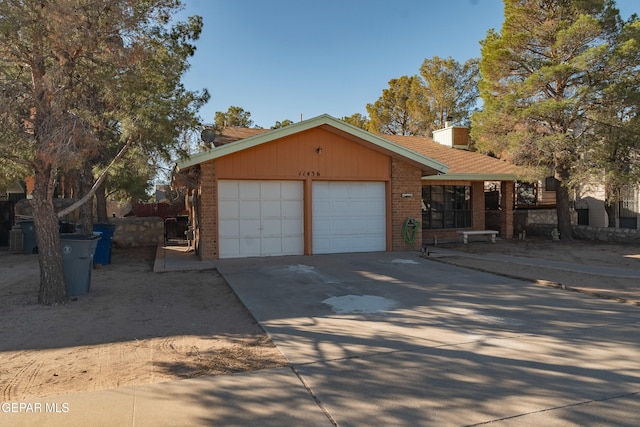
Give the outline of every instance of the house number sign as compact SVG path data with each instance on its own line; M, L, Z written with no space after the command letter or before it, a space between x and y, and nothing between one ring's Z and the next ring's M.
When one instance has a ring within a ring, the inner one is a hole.
M308 171L299 171L299 176L315 177L319 177L320 175L320 171L312 171L306 170Z

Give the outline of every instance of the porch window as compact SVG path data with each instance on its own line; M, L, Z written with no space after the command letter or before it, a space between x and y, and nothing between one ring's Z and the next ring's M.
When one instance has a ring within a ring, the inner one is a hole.
M559 181L553 176L549 176L545 178L545 191L556 191Z
M468 228L472 226L471 220L472 218L471 186L428 185L422 187L422 198L423 202L422 211L422 221L424 229L463 228Z

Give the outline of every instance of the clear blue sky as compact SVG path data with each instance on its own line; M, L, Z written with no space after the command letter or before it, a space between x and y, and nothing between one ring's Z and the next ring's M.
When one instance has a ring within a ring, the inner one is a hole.
M232 104L250 112L255 125L269 129L277 121L307 119L326 113L338 118L358 112L367 116L366 104L376 102L390 79L419 73L420 66L426 58L450 56L462 63L470 58L480 56L479 41L485 38L488 28L500 30L503 20L503 0L204 0L184 0L187 9L177 18L198 14L204 18L204 28L184 83L190 90L209 89L212 100L199 112L205 123L212 123L215 111L226 111ZM617 0L623 20L635 13L640 14L640 0Z

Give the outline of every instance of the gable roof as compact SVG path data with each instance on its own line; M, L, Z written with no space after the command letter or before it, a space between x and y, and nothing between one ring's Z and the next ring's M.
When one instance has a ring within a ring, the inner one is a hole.
M385 151L389 152L419 165L428 170L434 170L438 173L447 173L449 167L444 163L429 157L406 146L366 131L325 114L307 120L274 130L267 130L255 129L253 135L193 155L187 159L177 163L178 169L183 169L267 143L271 141L321 126L329 126L359 139L370 143ZM231 136L226 129L223 135Z
M516 180L522 173L519 167L508 162L475 152L449 147L436 142L429 137L385 135L384 138L391 140L423 155L448 165L450 170L445 174L423 177L423 180L468 180L481 181Z

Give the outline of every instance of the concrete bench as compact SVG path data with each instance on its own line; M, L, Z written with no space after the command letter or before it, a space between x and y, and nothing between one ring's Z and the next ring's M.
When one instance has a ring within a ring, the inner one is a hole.
M500 234L499 233L498 231L492 230L471 230L467 231L457 231L457 233L462 235L463 239L463 243L466 244L468 243L468 237L470 236L481 235L485 235L489 237L490 237L492 243L495 243L496 239L496 235Z

